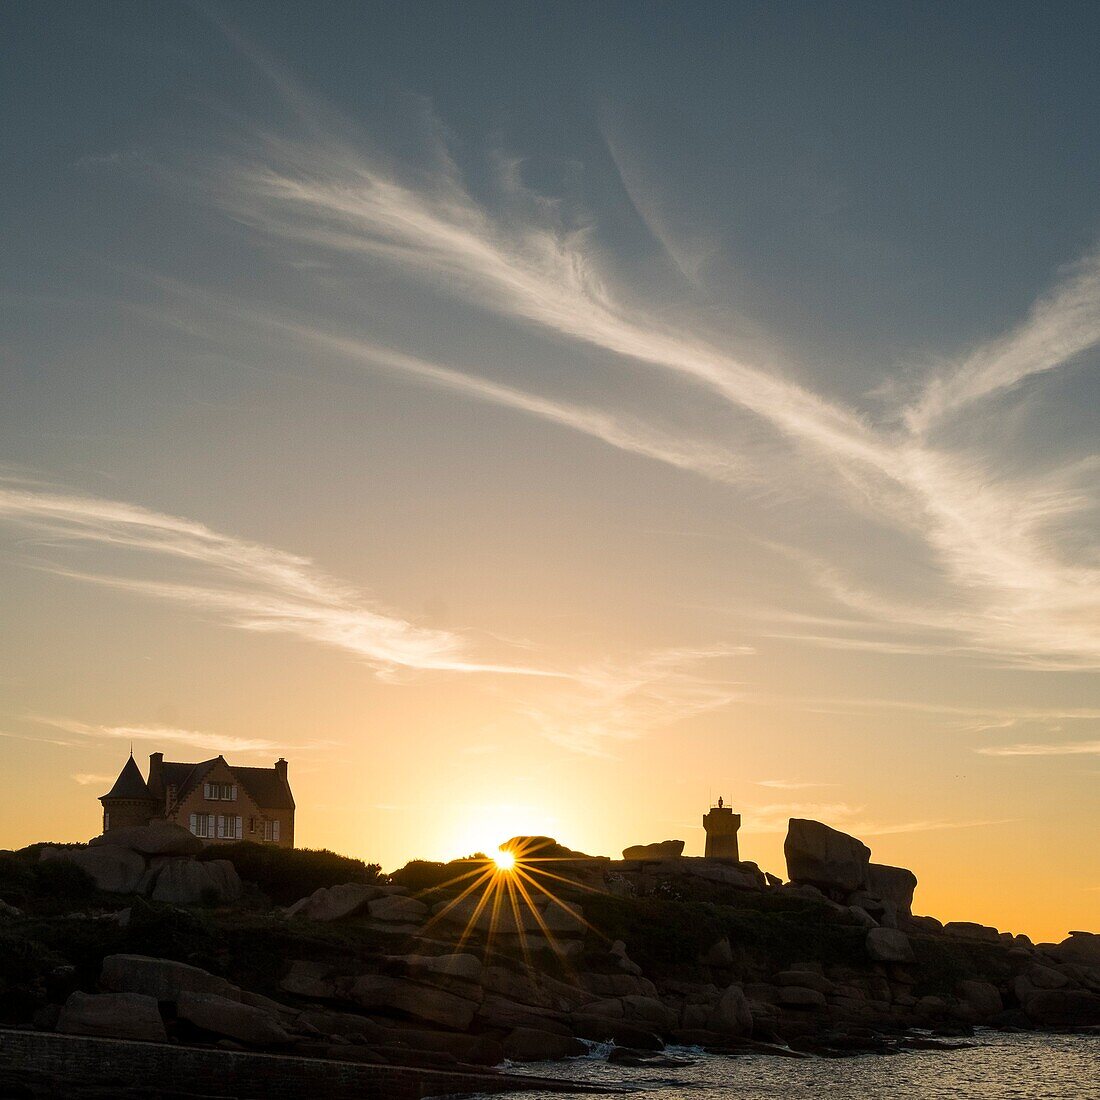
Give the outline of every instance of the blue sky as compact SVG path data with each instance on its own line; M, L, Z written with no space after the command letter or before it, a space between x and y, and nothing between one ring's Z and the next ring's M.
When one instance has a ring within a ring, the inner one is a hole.
M93 785L116 766L120 741L294 755L308 791L340 752L357 761L304 836L384 859L449 852L445 824L424 821L456 775L471 793L456 811L470 827L564 831L566 842L608 848L686 827L719 781L757 824L764 862L789 812L893 839L894 857L949 876L960 830L988 857L990 898L1030 837L1048 850L1095 821L1100 603L1095 491L1100 325L1100 71L1095 4L324 4L6 5L0 343L0 612L4 619L0 757L29 777L56 775L59 749L80 757L52 783L71 829L82 829ZM1084 921L1099 895L1077 882L1069 853L1049 873ZM1038 901L1015 919L1057 923Z

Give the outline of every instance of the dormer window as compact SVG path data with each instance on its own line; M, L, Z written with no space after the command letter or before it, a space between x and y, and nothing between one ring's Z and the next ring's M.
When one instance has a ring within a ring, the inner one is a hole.
M237 801L237 784L212 783L208 782L204 784L204 797L210 801Z

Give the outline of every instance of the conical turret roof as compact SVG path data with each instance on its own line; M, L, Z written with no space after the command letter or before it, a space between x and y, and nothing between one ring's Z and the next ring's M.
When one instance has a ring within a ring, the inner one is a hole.
M147 799L152 800L152 795L131 753L112 788L102 799Z

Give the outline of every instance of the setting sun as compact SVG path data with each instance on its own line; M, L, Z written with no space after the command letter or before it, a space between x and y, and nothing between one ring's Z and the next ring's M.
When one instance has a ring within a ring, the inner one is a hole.
M499 849L493 855L493 860L496 866L497 871L502 872L512 871L515 867L516 863L516 859L515 855L511 850Z

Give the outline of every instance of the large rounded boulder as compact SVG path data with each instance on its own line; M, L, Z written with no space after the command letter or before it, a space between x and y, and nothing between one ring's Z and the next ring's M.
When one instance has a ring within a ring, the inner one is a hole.
M123 848L148 856L194 856L203 850L203 842L180 825L170 822L155 822L144 826L131 826L115 828L89 841L89 847L110 847Z
M94 881L97 888L106 892L127 894L137 892L145 871L145 861L142 856L126 848L43 848L40 853L40 861L60 860L73 863L87 873Z
M870 849L856 838L813 820L791 818L784 847L789 879L794 883L813 885L831 895L846 894L867 888Z

